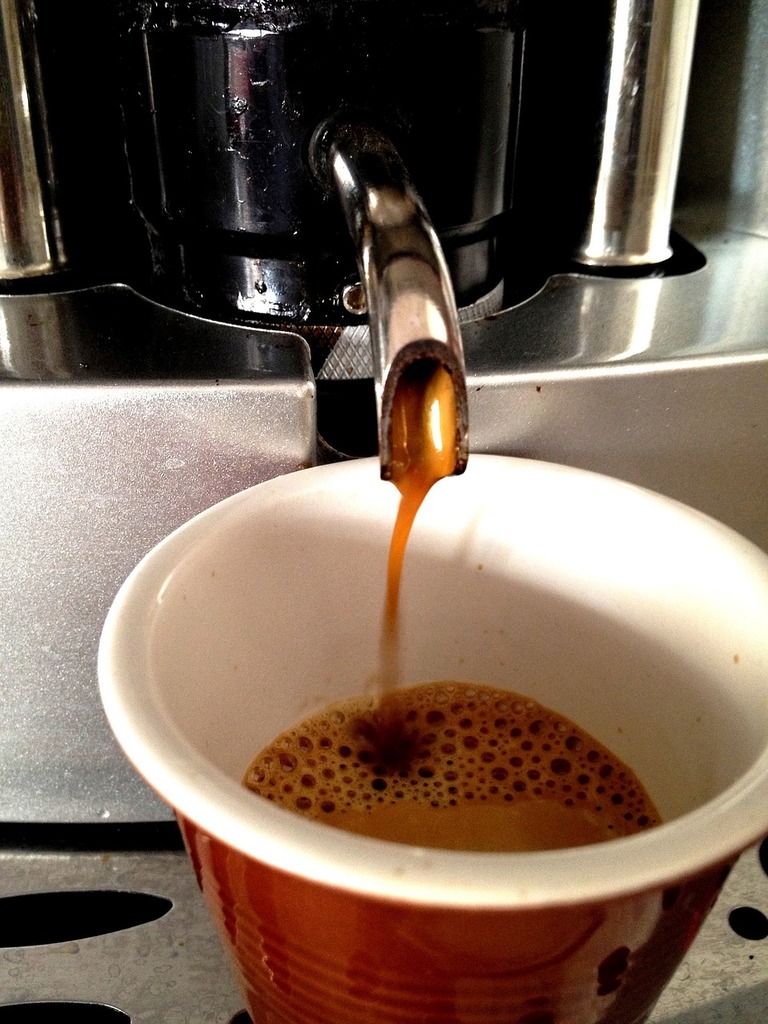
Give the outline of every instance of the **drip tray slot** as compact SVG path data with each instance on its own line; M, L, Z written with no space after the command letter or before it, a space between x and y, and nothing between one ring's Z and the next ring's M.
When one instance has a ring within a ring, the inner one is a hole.
M0 1024L57 1024L61 1020L74 1019L79 1024L130 1024L130 1017L122 1011L108 1005L75 1001L50 1001L48 1002L32 1002L0 1006Z
M43 892L24 894L0 898L0 948L26 947L67 942L108 934L155 921L169 912L173 904L166 898L141 892L103 889L95 890L74 889L57 892Z

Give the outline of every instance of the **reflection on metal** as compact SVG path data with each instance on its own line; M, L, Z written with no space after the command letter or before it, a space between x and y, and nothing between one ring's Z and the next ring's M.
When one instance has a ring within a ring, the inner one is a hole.
M582 278L582 290L578 316L572 328L578 340L578 349L572 360L579 365L586 360L606 362L620 362L643 358L651 351L654 340L654 330L658 305L662 290L662 280L658 278L645 280L628 280L623 283L620 302L617 306L615 291L604 287L605 283ZM597 324L614 326L614 331L610 333L604 329L599 332L595 329ZM621 337L621 347L616 345Z
M25 380L68 380L76 375L77 365L73 365L73 344L72 331L78 320L68 317L68 302L54 300L49 295L18 302L7 300L0 302L0 376Z

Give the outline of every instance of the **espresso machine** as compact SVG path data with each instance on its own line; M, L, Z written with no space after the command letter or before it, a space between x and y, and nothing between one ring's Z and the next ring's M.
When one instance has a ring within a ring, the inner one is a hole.
M169 809L139 779L111 738L98 699L95 668L100 626L118 586L146 550L191 516L241 488L322 462L378 455L387 476L390 401L397 378L416 359L436 360L451 371L460 407L459 461L478 451L544 459L613 475L689 503L768 550L768 2L764 0L133 0L0 0L0 360L2 613L0 763L0 919L8 921L0 953L0 1022L25 1021L70 1002L87 1021L230 1022L241 1008L182 855ZM744 856L715 915L652 1020L672 1024L763 1024L768 997L768 846ZM754 911L753 926L736 929L735 907Z

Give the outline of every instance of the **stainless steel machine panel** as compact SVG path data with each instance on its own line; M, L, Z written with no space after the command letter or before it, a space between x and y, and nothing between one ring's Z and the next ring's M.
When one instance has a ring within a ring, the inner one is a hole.
M168 312L122 289L66 295L0 298L0 346L6 378L0 382L0 434L3 440L0 480L3 528L0 534L0 614L4 641L0 647L0 821L77 822L168 819L169 811L141 782L113 740L99 703L95 667L101 623L120 583L149 548L192 515L228 495L267 478L304 467L315 459L314 390L304 343L294 335L271 333L266 348L257 332L174 315L172 339L168 337ZM98 317L106 302L109 324ZM176 368L174 378L165 367L170 360Z
M678 221L706 259L705 265L690 274L652 279L611 279L568 274L551 278L537 295L506 313L464 326L473 449L547 459L616 476L677 498L719 519L768 551L768 345L764 328L768 320L768 238L711 226L712 211L698 209Z

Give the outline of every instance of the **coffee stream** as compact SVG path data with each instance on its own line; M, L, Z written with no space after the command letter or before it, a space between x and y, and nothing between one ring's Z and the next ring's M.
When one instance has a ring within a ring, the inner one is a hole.
M400 492L401 497L389 550L385 611L382 633L382 692L385 697L398 683L399 618L398 611L401 575L407 541L416 516L426 495L436 482L453 474L456 465L457 409L454 387L450 373L440 364L431 360L423 360L412 364L404 371L399 381L392 405L391 451L392 481Z
M453 474L456 466L456 443L458 427L458 414L454 386L450 373L436 360L420 360L407 367L400 376L391 409L391 479L401 495L389 550L384 616L381 637L381 672L379 692L379 717L376 734L380 758L386 763L395 765L407 762L414 743L413 732L407 729L391 698L400 683L399 597L405 550L415 518L429 490L440 480Z

